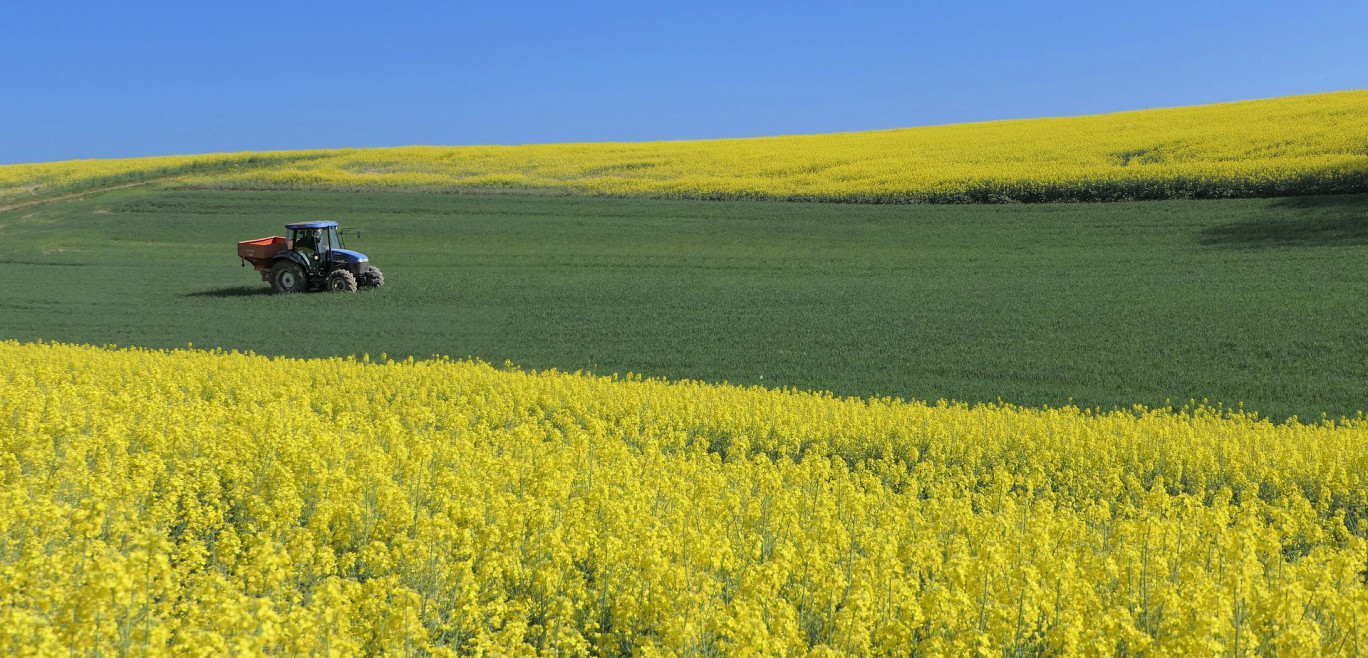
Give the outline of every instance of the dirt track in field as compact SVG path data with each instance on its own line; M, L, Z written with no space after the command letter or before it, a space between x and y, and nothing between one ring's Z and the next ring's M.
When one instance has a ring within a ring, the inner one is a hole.
M132 182L86 190L58 196L40 198L6 205L0 205L0 213L8 212L41 205L79 200L110 191L155 183L166 179L165 177Z

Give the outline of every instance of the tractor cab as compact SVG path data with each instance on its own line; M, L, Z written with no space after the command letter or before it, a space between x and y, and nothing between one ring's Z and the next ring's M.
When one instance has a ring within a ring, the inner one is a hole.
M343 248L342 232L334 220L286 224L286 237L273 237L239 243L239 257L252 264L277 292L295 292L309 290L355 291L358 287L371 288L383 285L383 274L371 265L364 254Z
M287 225L286 250L292 250L303 257L302 262L310 274L331 269L328 265L335 261L342 263L358 260L365 261L365 257L358 253L343 249L342 238L336 222L310 222Z

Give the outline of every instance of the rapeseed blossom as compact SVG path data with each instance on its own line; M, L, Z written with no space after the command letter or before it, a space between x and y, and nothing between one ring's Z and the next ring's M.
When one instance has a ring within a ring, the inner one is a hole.
M1275 424L1237 409L1095 411L833 397L829 394L512 369L456 360L287 359L212 350L152 351L0 342L0 653L431 654L827 655L1019 653L1356 655L1368 650L1368 422L1361 418Z
M0 203L82 186L154 179L170 185L221 188L471 191L514 191L557 194L713 199L771 199L870 202L1089 201L1100 200L1265 196L1368 192L1368 91L1352 91L1221 104L1073 117L1005 121L851 133L698 141L353 149L86 161L0 166Z

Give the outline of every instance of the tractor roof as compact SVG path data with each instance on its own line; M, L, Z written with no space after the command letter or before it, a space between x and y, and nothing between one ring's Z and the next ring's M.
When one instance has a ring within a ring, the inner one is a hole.
M316 229L336 227L338 224L334 221L315 221L311 222L305 222L286 224L284 228L293 230L302 229Z

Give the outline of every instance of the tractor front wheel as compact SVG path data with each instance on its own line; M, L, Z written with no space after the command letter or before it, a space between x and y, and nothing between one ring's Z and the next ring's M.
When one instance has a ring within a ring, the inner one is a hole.
M272 290L276 292L288 293L301 292L307 289L307 280L304 270L298 265L289 261L280 261L273 266L270 278Z
M355 292L357 289L357 283L353 274L344 270L336 270L330 274L327 280L328 289L333 292Z
M384 283L384 275L379 269L368 265L362 273L359 284L363 287L370 288L381 287Z

